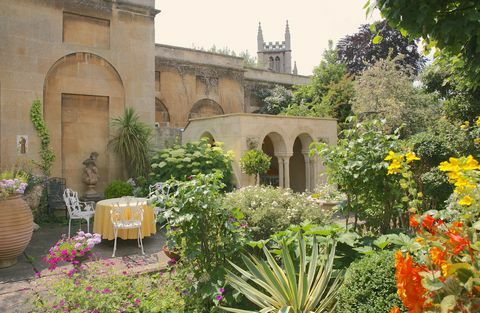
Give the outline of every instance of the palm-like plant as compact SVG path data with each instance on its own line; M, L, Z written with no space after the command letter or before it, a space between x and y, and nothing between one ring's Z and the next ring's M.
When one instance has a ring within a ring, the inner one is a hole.
M303 236L299 233L297 238L298 242L298 264L295 265L287 245L283 246L280 254L283 266L280 266L267 248L263 246L266 262L252 255L248 257L243 254L242 258L247 268L247 271L232 263L233 267L240 273L241 277L231 271L228 271L227 280L231 286L244 295L252 302L259 307L260 311L252 311L221 307L224 311L238 313L253 313L257 312L264 313L272 312L287 313L306 313L331 312L335 306L336 301L335 296L339 289L342 278L341 273L335 273L333 266L335 255L335 242L328 246L321 247L314 237L311 254L307 259L306 245Z
M112 119L111 125L114 129L115 135L109 142L109 146L125 161L128 172L131 177L146 175L148 172L150 165L149 159L151 134L152 134L151 128L146 124L140 121L138 116L132 107L126 107L123 116Z

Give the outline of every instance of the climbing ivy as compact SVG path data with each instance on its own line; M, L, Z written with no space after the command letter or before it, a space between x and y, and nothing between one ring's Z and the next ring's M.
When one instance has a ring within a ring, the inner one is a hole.
M30 117L33 124L36 130L41 141L40 154L42 161L40 165L42 169L45 176L49 176L52 165L55 159L55 156L50 146L50 136L43 117L42 108L42 103L38 100L34 100L31 107L30 113Z

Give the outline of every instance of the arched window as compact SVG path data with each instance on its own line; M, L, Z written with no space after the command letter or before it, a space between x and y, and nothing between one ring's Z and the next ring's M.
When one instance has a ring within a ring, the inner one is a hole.
M277 56L275 59L275 70L276 72L280 72L281 71L280 68L281 67L280 64L280 58Z
M269 69L272 70L274 69L274 59L275 58L271 57L269 59Z
M170 119L168 111L166 107L163 103L162 101L157 98L155 100L155 121L159 127L168 127L169 125Z
M202 99L195 103L192 108L189 114L188 119L204 117L219 115L223 115L224 113L223 109L222 108L219 104L214 101L210 99Z

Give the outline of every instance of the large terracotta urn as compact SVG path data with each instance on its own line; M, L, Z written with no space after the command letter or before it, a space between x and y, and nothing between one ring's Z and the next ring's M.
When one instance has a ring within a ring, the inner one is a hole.
M14 195L0 201L0 268L8 267L14 265L17 261L17 257L21 255L31 240L33 229L33 217L32 212L25 201L22 199L21 195Z

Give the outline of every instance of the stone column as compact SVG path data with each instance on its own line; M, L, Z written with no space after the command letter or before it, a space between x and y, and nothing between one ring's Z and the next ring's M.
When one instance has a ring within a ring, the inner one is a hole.
M279 172L279 187L284 187L284 172L283 168L284 164L284 160L283 157L277 156Z
M289 162L290 156L286 156L285 158L284 156L284 188L290 188L290 181L289 166Z
M308 155L308 153L304 153L302 152L305 162L305 188L307 191L311 191L312 190L311 183L311 178L310 159Z

